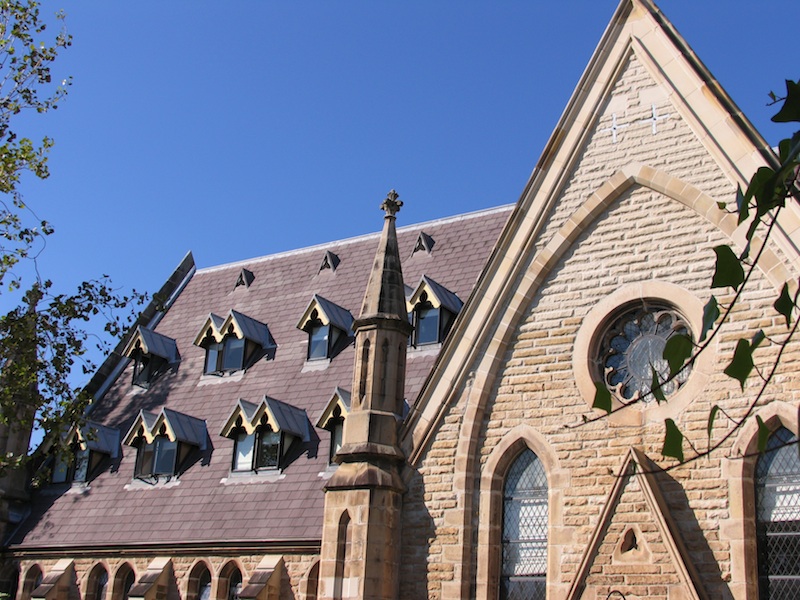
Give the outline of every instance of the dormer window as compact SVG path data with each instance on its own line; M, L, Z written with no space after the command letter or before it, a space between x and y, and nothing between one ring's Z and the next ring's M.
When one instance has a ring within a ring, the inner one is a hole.
M191 457L197 450L202 451L206 450L208 434L206 430L205 421L167 409L162 409L159 415L141 410L125 438L124 443L137 449L137 456L134 475L137 478L158 480L161 476L169 478L185 470Z
M319 320L317 311L316 310L311 313L311 320L305 329L309 335L309 343L307 356L308 360L323 359L331 358L333 355L333 348L336 347L343 333L339 328L332 328L330 324L324 324Z
M209 374L220 374L244 369L245 359L246 340L237 338L233 333L226 335L222 342L218 342L214 341L212 336L207 337L205 342L206 354L204 373ZM255 351L255 346L251 344L248 350L248 357Z
M118 458L120 434L118 430L91 422L86 422L82 428L73 427L66 436L65 443L70 449L66 455L60 454L55 456L50 480L54 483L86 483L96 476L101 469L107 458Z
M219 375L247 369L262 357L273 358L276 345L266 325L235 311L231 311L226 319L213 314L210 315L194 343L206 350L204 373L208 375Z
M297 327L308 333L309 337L307 355L307 360L331 359L349 344L352 336L351 330L353 318L349 311L318 295L314 295Z
M133 363L133 373L132 384L147 389L157 379L179 361L179 357L176 343L173 339L150 330L141 326L138 326L122 354L132 359Z
M284 459L288 450L295 442L306 443L310 441L309 424L305 411L266 396L257 404L240 399L235 406L220 434L234 440L234 449L232 461L232 471L237 473L279 469L285 468Z
M409 344L416 346L435 344L443 342L450 330L455 319L463 304L456 294L450 291L427 276L423 276L419 284L407 301L410 322L415 327Z
M349 414L350 408L351 395L349 391L337 387L323 412L317 422L316 427L330 431L329 463L334 463L336 455L343 445L343 434L345 418Z
M56 456L55 463L52 473L52 482L57 483L80 482L86 482L89 469L89 461L91 452L87 449L82 449L78 447L72 448L71 456Z
M257 471L261 469L273 469L279 467L279 459L281 455L281 434L273 430L266 417L262 417L261 422L254 432L249 433L240 424L234 432L235 447L234 452L233 471Z
M155 436L153 442L148 443L142 438L139 443L135 472L136 477L147 477L170 476L175 475L180 444L175 440L170 440L165 434ZM188 447L182 447L182 455L188 451Z

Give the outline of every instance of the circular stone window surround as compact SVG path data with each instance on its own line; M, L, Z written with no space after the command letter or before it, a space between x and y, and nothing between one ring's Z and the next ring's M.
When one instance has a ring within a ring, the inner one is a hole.
M686 289L671 283L654 281L625 285L596 304L586 315L576 335L573 357L573 370L577 387L589 407L593 406L596 388L594 382L602 380L602 375L594 364L600 340L606 329L625 307L643 301L674 307L687 321L695 338L702 327L703 302ZM673 418L682 411L692 399L697 398L708 382L715 360L715 344L711 345L700 356L693 366L687 381L663 403L651 402L638 402L608 417L614 423L630 425L645 422L660 422L667 418ZM624 406L612 393L612 407L616 409Z

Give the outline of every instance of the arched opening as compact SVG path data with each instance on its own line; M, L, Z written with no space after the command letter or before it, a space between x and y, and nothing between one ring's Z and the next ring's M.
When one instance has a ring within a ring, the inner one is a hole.
M317 592L319 577L319 572L320 564L319 560L316 559L308 571L302 583L301 590L302 594L300 599L304 600L317 600Z
M113 600L128 600L130 590L135 582L136 577L135 572L129 563L123 563L117 570L114 580L112 595Z
M85 600L107 600L109 583L109 579L108 572L102 564L97 564L92 569L87 579L86 591L84 596Z
M30 600L31 597L34 590L41 585L43 578L43 572L39 565L33 565L28 570L25 576L23 584L21 600Z
M222 568L218 581L217 596L218 600L239 600L239 595L242 589L243 581L242 573L235 561L231 561Z
M505 599L519 598L540 599L544 600L546 591L548 509L547 478L542 464L534 452L526 448L512 464L506 476L503 497L502 545L500 598Z
M760 600L800 597L800 508L800 457L797 446L797 437L785 427L780 427L769 438L765 452L757 459L755 474L756 524L759 596Z
M187 596L188 600L211 600L211 587L212 579L210 570L206 563L201 561L194 566L190 573L187 589Z
M352 529L350 515L346 510L340 517L338 530L337 541L336 566L335 570L334 591L333 596L334 600L342 600L345 589L349 590L350 561L352 538Z

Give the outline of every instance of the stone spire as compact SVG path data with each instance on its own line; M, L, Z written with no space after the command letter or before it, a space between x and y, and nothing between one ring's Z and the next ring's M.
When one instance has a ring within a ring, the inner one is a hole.
M350 413L345 418L343 444L335 458L340 464L325 487L325 510L321 553L319 598L369 598L373 600L397 600L399 585L399 534L400 514L405 487L398 471L405 458L398 444L398 427L403 415L407 342L413 326L408 321L403 280L395 226L395 216L402 204L392 189L381 206L385 213L383 230L366 291L360 317L353 322L355 341L355 363Z
M374 261L361 310L360 319L367 319L371 317L377 317L407 321L407 314L403 279L395 226L396 216L403 204L395 190L391 190L381 205L385 212L384 223L380 243Z

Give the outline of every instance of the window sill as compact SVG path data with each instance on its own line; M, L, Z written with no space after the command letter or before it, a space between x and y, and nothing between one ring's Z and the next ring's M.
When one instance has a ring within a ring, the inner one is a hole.
M412 359L418 357L437 356L442 348L442 343L432 343L416 346L409 346L407 352L407 358Z
M301 373L312 372L326 370L331 363L331 360L327 358L323 359L321 358L319 359L311 359L305 361L302 368Z
M124 487L125 491L159 489L167 489L175 487L180 484L180 480L175 476L159 476L158 480L133 479L130 483L125 485Z
M233 381L241 381L246 370L239 370L234 372L221 374L222 375L208 374L202 374L197 386L215 385Z
M273 483L277 482L285 478L285 474L278 469L273 469L269 470L265 469L258 472L251 471L243 472L231 472L229 476L220 480L221 485L237 485L246 484Z

